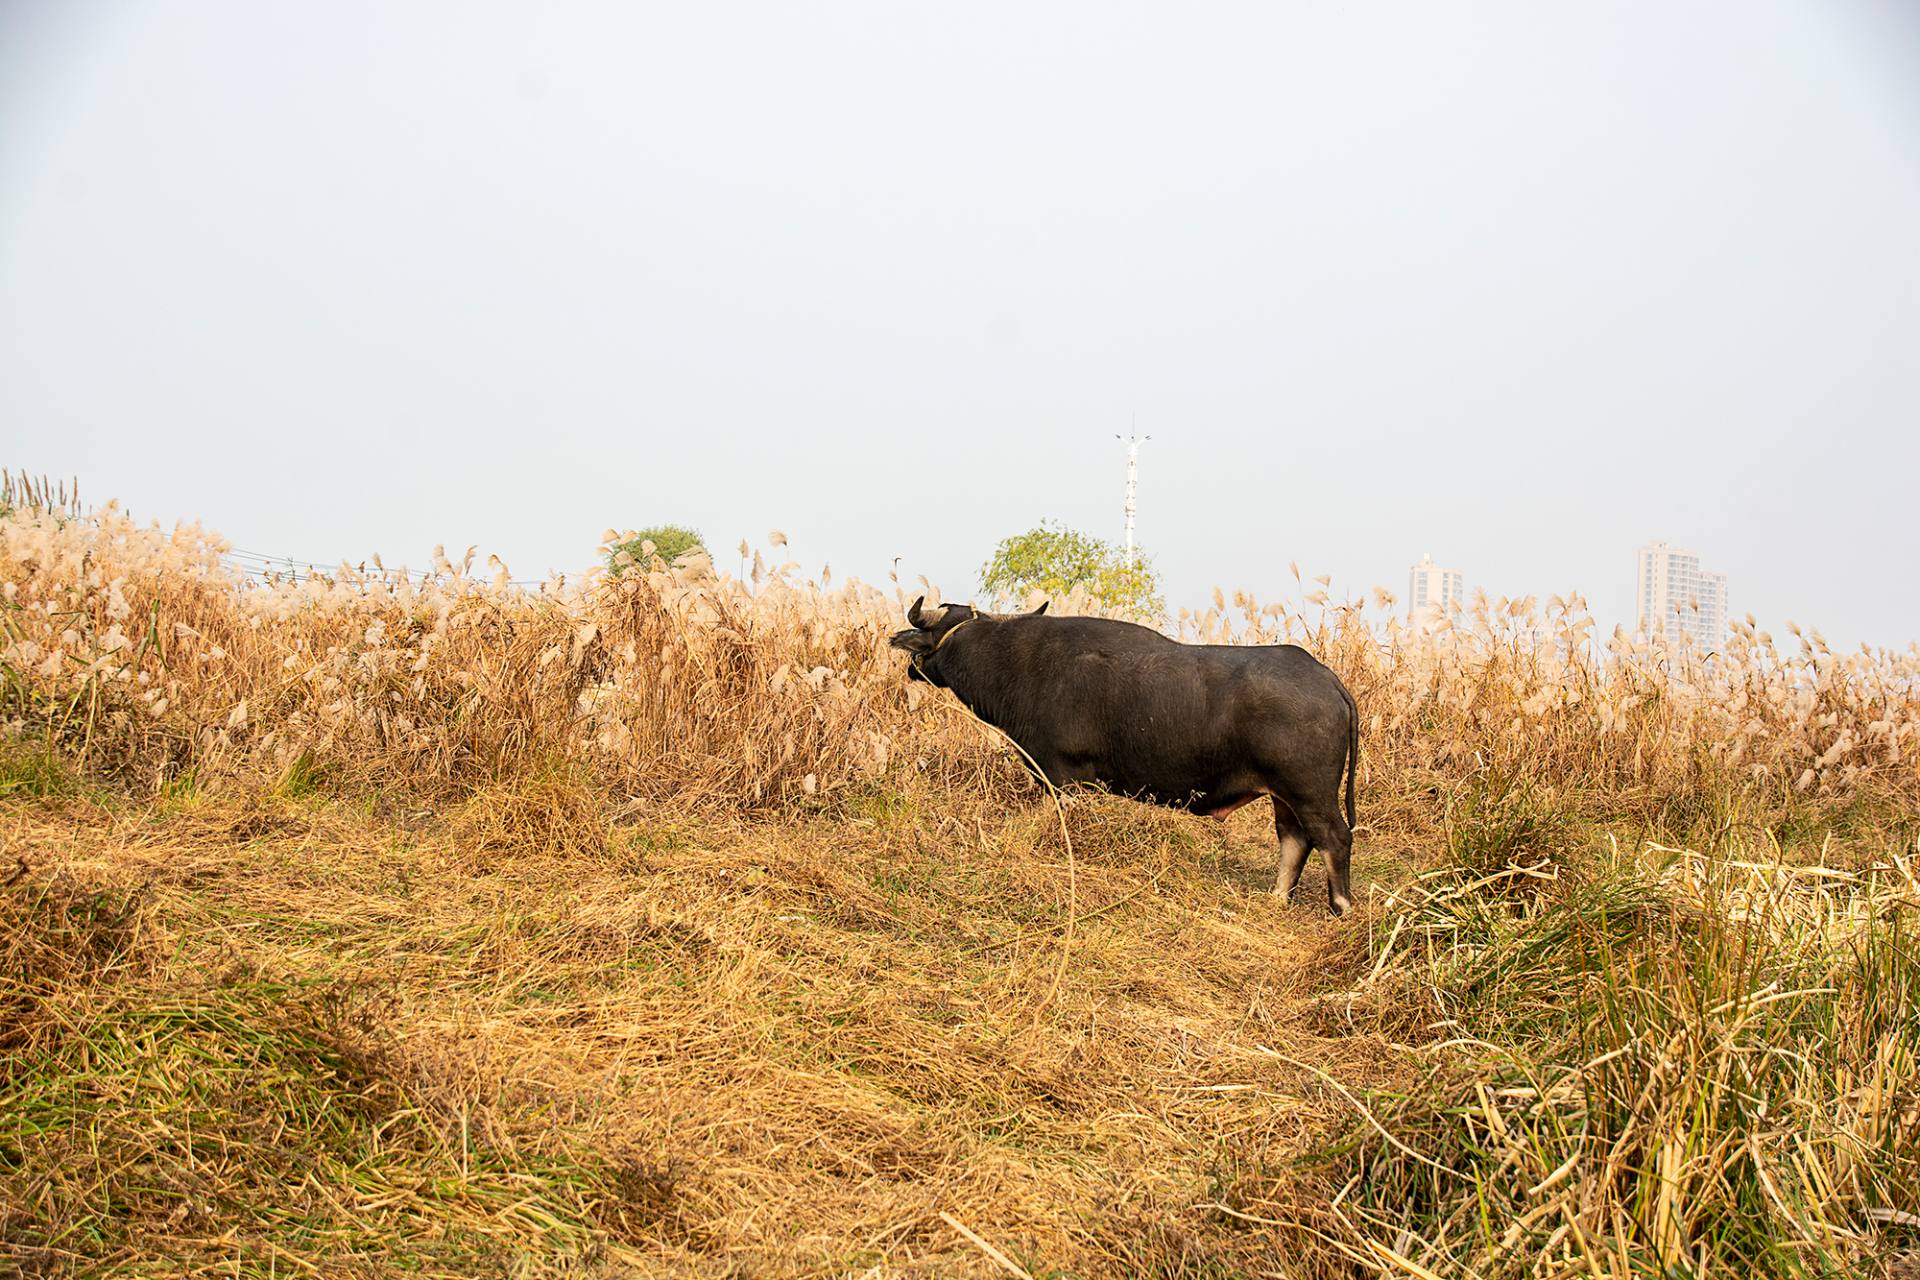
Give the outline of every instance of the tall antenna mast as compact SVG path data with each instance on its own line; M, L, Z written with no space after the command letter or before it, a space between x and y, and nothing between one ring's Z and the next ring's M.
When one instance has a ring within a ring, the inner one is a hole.
M1137 465L1139 445L1152 437L1121 437L1116 434L1115 439L1124 439L1128 453L1126 479L1124 515L1126 565L1130 569L1135 565L1135 548L1134 535L1136 508L1137 478Z

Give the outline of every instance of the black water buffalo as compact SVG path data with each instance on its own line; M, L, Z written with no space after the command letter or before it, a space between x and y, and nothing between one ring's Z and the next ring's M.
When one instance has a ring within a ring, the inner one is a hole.
M1329 905L1337 915L1351 906L1349 873L1358 749L1358 708L1338 678L1300 646L1186 645L1130 622L1080 617L1044 617L1045 606L1030 614L1002 618L962 604L925 609L923 596L907 612L911 628L894 634L889 643L909 654L910 676L950 690L976 715L1010 736L1053 784L1094 783L1137 799L1220 817L1262 796L1272 796L1280 853L1276 891L1291 896L1310 848L1319 848L1327 864ZM1346 780L1344 816L1339 798L1343 773Z

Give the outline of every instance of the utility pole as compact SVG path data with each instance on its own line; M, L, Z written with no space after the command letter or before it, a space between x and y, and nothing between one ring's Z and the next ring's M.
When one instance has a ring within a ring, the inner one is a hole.
M1127 465L1124 512L1126 565L1130 569L1134 567L1135 559L1134 540L1137 482L1137 464L1139 445L1152 437L1122 437L1116 434L1115 439L1123 439L1127 445Z

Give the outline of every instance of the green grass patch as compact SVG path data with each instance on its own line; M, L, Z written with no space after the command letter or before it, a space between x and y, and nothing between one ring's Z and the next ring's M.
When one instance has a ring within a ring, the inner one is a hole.
M62 758L49 750L26 742L0 742L0 799L23 798L46 798L70 794L80 789L77 780Z
M301 801L326 791L330 782L330 773L311 751L301 751L282 773L278 781L277 790L288 799Z

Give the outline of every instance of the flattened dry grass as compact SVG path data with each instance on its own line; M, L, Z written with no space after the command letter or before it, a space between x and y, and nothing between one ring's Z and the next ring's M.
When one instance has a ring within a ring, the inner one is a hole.
M0 1208L12 1261L54 1275L98 1267L273 1274L311 1267L456 1275L594 1273L993 1274L995 1266L943 1213L1035 1274L1195 1274L1233 1265L1244 1235L1211 1208L1230 1151L1296 1152L1338 1114L1308 1073L1251 1051L1281 1044L1362 1086L1388 1078L1382 1040L1316 1033L1293 1016L1319 941L1336 927L1319 907L1285 907L1234 869L1264 857L1254 826L1226 830L1096 796L1073 799L1075 930L1059 985L1069 875L1052 811L929 815L924 795L894 795L786 827L651 815L654 824L583 817L577 839L544 826L475 860L471 811L418 822L342 801L213 794L188 807L68 808L9 802L6 857L26 864L5 895L5 1035L13 1053L0 1098ZM488 822L552 791L541 781L516 800L475 796Z

